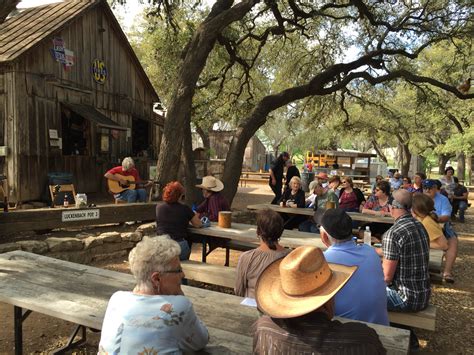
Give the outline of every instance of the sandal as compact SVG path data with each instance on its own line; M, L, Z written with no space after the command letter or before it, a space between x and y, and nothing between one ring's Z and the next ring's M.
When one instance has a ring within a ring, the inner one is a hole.
M443 282L450 283L454 283L455 281L452 275L448 274L444 274L443 277Z

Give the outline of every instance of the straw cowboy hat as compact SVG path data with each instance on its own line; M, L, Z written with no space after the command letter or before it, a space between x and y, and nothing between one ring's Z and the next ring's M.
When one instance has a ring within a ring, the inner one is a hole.
M224 184L218 179L212 176L207 176L203 177L202 182L200 185L196 185L197 188L218 192L224 189Z
M342 288L356 270L358 266L346 266L338 264L328 264L319 248L308 246L302 246L295 249L284 258L276 261L268 266L261 275L258 281L256 291L256 298L259 309L270 316L276 318L292 318L307 314L319 308L334 297L337 292Z

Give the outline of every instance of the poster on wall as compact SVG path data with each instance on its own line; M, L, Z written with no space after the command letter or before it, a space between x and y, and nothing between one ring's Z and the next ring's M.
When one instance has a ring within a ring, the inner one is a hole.
M61 38L57 37L53 39L53 48L50 50L54 60L62 64L63 64L65 70L70 69L74 64L75 57L74 56L74 52L71 50L66 48L64 40Z
M105 64L104 61L103 61L99 59L95 59L92 63L91 71L92 73L93 78L95 82L100 84L104 84L107 78L108 72Z

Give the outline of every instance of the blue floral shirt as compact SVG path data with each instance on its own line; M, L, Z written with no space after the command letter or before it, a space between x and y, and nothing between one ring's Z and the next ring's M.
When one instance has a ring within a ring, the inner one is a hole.
M124 354L150 355L165 354L181 354L185 351L194 351L204 348L208 342L209 338L208 330L196 315L189 299L184 296L158 296L139 295L124 291L118 291L110 298L104 319L98 353L99 355Z

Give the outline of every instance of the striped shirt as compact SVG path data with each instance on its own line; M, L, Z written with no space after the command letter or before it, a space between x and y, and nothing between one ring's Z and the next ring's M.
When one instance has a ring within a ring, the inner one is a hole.
M332 321L327 318L325 313L313 312L302 317L283 319L274 319L264 315L253 324L254 335L253 346L254 354L269 355L280 355L338 354L356 355L377 354L385 354L386 352L375 331L364 324L354 322L342 323L336 320Z
M395 289L405 303L405 307L409 310L414 311L422 310L428 306L431 291L430 288L429 265L429 238L426 230L420 222L407 213L396 220L394 224L384 235L382 241L383 257L388 260L398 260L397 268L393 278L391 288Z

